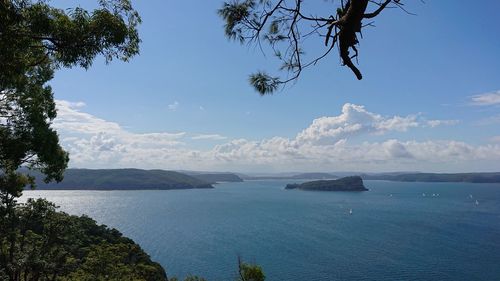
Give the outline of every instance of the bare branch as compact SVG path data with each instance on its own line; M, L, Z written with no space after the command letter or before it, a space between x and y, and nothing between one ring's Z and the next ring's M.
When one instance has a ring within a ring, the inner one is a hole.
M364 27L373 26L373 22L363 23L363 19L371 19L377 17L385 8L399 8L405 11L400 0L341 0L339 5L333 6L329 14L314 16L305 11L302 4L305 0L296 0L292 1L276 0L259 1L253 0L236 0L232 2L226 2L219 11L219 15L225 20L226 35L231 39L235 39L241 42L256 42L263 53L264 51L261 41L262 37L269 46L274 54L282 63L281 70L288 72L288 78L284 79L271 76L263 72L259 72L250 76L250 82L260 94L272 93L277 90L278 86L286 84L299 78L303 69L315 64L330 54L337 44L342 64L350 69L358 79L362 79L362 74L352 60L358 58L358 36ZM305 40L314 35L323 38L326 49L321 54L311 57L304 55L303 48ZM372 8L373 12L365 13Z

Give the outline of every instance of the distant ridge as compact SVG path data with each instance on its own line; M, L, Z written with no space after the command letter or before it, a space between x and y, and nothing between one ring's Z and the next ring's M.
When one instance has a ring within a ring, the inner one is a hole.
M321 173L315 172L317 173L301 173L289 175L269 175L257 176L253 176L239 175L245 180L254 180L275 179L335 179L339 177L330 173Z
M38 172L30 171L31 175L35 176L38 189L77 190L159 190L205 188L213 188L212 184L220 182L241 182L245 180L284 180L288 179L297 180L324 180L339 179L337 175L330 173L297 173L254 176L227 172L193 172L185 171L181 172L161 170L123 169L66 169L64 180L60 183L51 183L47 184L43 182L43 175ZM500 172L482 173L446 173L395 172L391 173L383 173L359 174L363 180L382 180L408 182L458 182L481 183L500 183ZM23 168L21 172L29 172Z
M243 179L238 176L238 175L231 173L208 173L206 174L192 174L191 176L206 182L213 184L221 182L243 182Z
M362 174L361 177L366 180L386 180L390 181L413 182L458 182L481 183L500 183L500 172L492 173L418 173L396 174Z
M159 190L182 189L205 188L214 188L210 183L197 178L173 171L157 170L125 169L67 169L64 174L64 180L59 183L52 182L47 184L43 182L43 177L40 173L34 172L29 172L36 177L37 189L77 190Z

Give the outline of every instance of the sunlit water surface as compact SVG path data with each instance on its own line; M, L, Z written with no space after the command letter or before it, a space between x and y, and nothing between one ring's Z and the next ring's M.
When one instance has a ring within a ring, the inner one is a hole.
M500 280L500 184L436 183L408 183L377 181L364 181L370 192L316 192L282 189L288 181L269 181L249 181L242 183L224 183L211 190L133 191L26 191L23 200L29 197L44 197L60 205L62 210L71 214L87 214L99 222L118 229L141 245L152 257L166 268L169 276L201 275L210 280L235 280L238 254L245 260L261 264L269 281L292 280Z

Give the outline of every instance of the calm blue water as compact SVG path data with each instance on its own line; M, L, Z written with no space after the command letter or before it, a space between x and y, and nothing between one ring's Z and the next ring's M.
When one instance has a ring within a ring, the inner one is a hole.
M154 191L26 191L24 197L44 197L59 204L62 210L72 214L87 214L99 222L116 228L139 243L153 258L164 266L170 276L184 276L191 273L204 276L210 280L234 280L238 255L263 267L269 281L292 280L500 280L500 184L434 183L407 183L376 181L364 182L371 191L358 193L332 192L284 191L283 186L290 181L250 181L242 183L223 183L210 190ZM431 197L432 193L439 193L439 197ZM354 214L348 215L351 208Z

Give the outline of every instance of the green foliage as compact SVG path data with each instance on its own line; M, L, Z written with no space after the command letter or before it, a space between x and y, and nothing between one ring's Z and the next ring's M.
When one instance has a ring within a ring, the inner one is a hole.
M196 276L191 275L187 276L184 280L185 281L206 281L206 279ZM169 281L178 281L180 280L175 277L171 278L170 277Z
M51 87L47 84L53 77L55 70L62 67L80 66L86 68L90 67L97 55L103 55L108 63L115 58L126 61L138 53L140 40L138 36L137 27L141 20L138 14L132 7L129 0L100 0L98 9L87 11L81 8L62 10L50 6L48 1L37 0L0 0L0 199L0 211L6 211L14 206L16 197L20 196L25 185L35 186L33 177L17 172L19 167L26 166L31 169L39 170L46 175L45 181L60 181L69 159L67 153L60 147L57 132L51 128L51 122L57 115Z
M0 273L0 281L3 274L9 280L107 280L140 280L155 281L167 280L165 272L159 264L152 262L148 255L136 244L129 238L123 237L121 233L114 229L110 229L103 225L98 225L91 219L85 216L79 217L56 211L54 204L42 199L34 200L30 199L27 203L18 205L14 210L15 224L10 224L5 220L1 221L2 230L8 230L7 235L0 235Z
M252 8L256 5L255 1L251 0L245 0L241 2L235 1L231 3L225 2L222 8L218 10L218 14L223 18L225 22L225 26L224 30L227 37L233 40L239 40L242 44L245 40L243 27L239 26L243 23L253 23L258 24L258 17L256 13L251 13Z
M96 56L101 55L109 62L114 59L127 60L138 53L140 41L137 30L140 18L128 0L100 0L98 9L90 12L80 8L65 10L54 8L46 0L0 0L0 280L56 280L55 276L64 276L75 271L76 266L84 264L89 253L104 254L110 249L108 244L124 244L128 247L133 242L121 237L117 231L96 227L94 222L87 218L77 218L55 212L55 206L45 201L33 201L24 206L17 206L15 198L20 197L25 186L35 184L34 177L19 168L24 166L31 170L37 170L45 175L45 181L61 181L69 159L68 154L61 148L56 131L50 127L56 115L56 108L49 82L58 68L78 66L86 68L90 67ZM139 259L134 272L140 272L144 277L143 258ZM86 232L97 230L108 239ZM162 280L157 278L137 280ZM140 251L136 250L134 255L139 255Z
M265 276L263 272L261 267L255 264L251 264L239 261L239 274L240 276L237 281L263 281L265 280Z
M251 74L249 80L250 84L258 91L260 95L271 94L276 91L278 87L281 82L280 82L279 78L275 77L272 77L267 74L263 72L259 72L255 74Z

